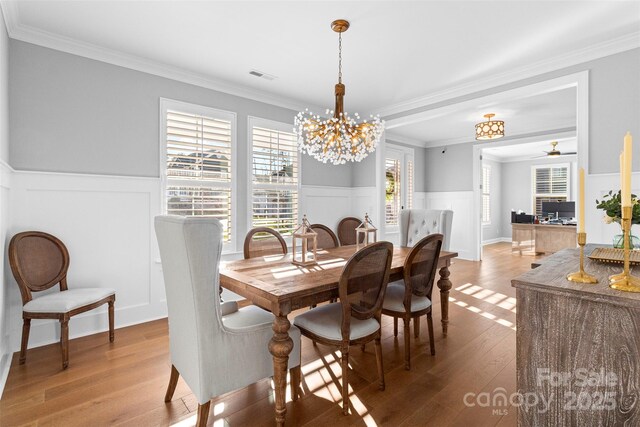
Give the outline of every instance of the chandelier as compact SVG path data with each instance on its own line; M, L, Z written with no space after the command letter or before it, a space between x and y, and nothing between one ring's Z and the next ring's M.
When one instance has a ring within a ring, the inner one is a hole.
M487 140L496 139L504 137L504 121L490 120L496 115L491 113L489 114L485 114L484 116L487 120L486 122L482 122L475 125L476 131L476 140Z
M370 116L369 120L360 121L360 116L355 112L353 119L344 111L343 102L345 91L345 86L342 82L342 33L348 29L350 24L345 20L336 20L331 23L332 30L339 33L338 82L335 86L335 109L326 111L327 115L333 114L331 118L324 118L311 112L307 109L303 112L299 112L295 119L294 132L298 140L298 147L301 152L306 153L324 163L331 163L335 165L344 164L348 161L360 162L370 153L374 152L384 130L384 123L379 116Z

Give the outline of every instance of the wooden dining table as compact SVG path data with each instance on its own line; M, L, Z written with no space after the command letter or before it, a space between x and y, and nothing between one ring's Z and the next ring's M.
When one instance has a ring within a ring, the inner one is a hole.
M273 357L274 365L275 402L275 417L277 426L284 425L286 410L286 385L288 357L293 348L293 342L288 333L291 325L288 316L292 311L330 300L338 297L338 284L342 270L347 261L356 251L356 245L318 250L316 265L304 267L291 264L291 254L267 256L229 262L220 267L220 286L242 296L256 305L272 312L275 317L273 324L273 336L267 348ZM440 290L441 308L441 318L443 334L447 335L449 292L452 286L449 269L452 259L459 255L454 252L441 251L438 263L439 275L437 285ZM390 276L390 281L402 280L404 262L411 249L406 247L394 247Z

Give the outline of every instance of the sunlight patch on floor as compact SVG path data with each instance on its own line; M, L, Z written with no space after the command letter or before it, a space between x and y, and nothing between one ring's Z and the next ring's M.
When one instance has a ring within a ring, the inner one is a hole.
M495 315L491 313L486 312L479 308L471 305L463 301L459 301L452 297L448 299L455 304L468 310L472 312L480 315L499 324L510 328L515 331L516 327L514 323L502 318L500 318Z
M197 414L195 414L178 422L170 425L170 427L192 427L195 425L197 418Z
M468 283L455 288L455 290L475 298L494 305L503 309L516 313L516 298L507 296L507 295L484 288L481 286Z
M214 406L214 417L223 413L225 408L225 404L226 403L222 402L217 404Z

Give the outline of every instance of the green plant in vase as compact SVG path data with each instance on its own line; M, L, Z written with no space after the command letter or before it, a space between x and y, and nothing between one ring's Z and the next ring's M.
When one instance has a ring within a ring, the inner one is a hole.
M621 228L622 220L621 191L614 193L613 191L609 191L609 193L604 195L602 200L596 200L597 208L605 211L604 222L608 224L617 223ZM631 194L632 212L632 224L640 224L640 206L636 194ZM621 231L621 233L614 236L613 241L613 246L616 248L624 248L624 237ZM640 249L640 239L632 234L630 230L630 245L632 249Z

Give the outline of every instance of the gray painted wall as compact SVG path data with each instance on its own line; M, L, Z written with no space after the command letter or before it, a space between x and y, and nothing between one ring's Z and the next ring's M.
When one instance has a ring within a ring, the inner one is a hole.
M472 190L473 184L472 164L473 148L472 143L460 144L443 147L427 148L425 166L426 174L425 191L430 192L459 191L468 191Z
M640 62L640 49L635 49L538 76L412 110L411 113L428 110L503 91L586 70L590 71L589 100L589 173L615 173L619 170L618 157L611 154L621 150L623 137L627 130L640 139ZM472 168L472 151L459 148L454 151L460 156L454 162L446 161L447 165L457 164L456 168L438 168L445 175L440 175L442 185L437 185L432 182L427 182L428 191L439 191L472 190L472 179L464 173L460 177L460 171ZM427 169L439 165L443 157L435 155L441 152L442 147L428 150ZM633 166L634 170L640 170L640 156L635 156ZM384 117L388 120L408 113L403 113ZM434 176L427 172L428 177ZM465 145L471 146L471 141Z
M2 182L3 186L0 186L0 243L2 241L3 255L0 259L0 277L2 285L0 291L0 376L5 373L3 369L8 367L11 359L9 309L9 285L13 286L8 282L9 273L5 267L6 235L9 222L8 216L9 210L9 190L5 187L8 183ZM9 121L8 98L8 71L9 41L1 8L0 11L0 159L7 162L9 150ZM0 397L2 394L2 386L0 386Z
M531 167L535 165L540 165L562 163L570 163L570 200L574 200L577 193L577 161L575 156L567 156L554 159L544 159L503 163L502 166L502 185L501 189L502 199L501 213L502 219L502 237L511 237L511 230L510 226L511 220L511 210L522 210L528 213L532 212L532 176Z
M482 166L488 166L491 168L490 187L490 223L482 225L482 240L485 241L499 238L503 236L503 222L502 201L502 163L486 159L483 159Z
M374 152L366 157L365 159L358 163L354 163L352 166L352 180L351 182L353 187L375 187L376 184L375 179L375 174L376 164L375 160L378 152Z
M0 98L0 159L8 163L9 159L9 70L9 41L1 9L0 11Z
M295 111L203 88L11 39L10 44L10 82L11 134L10 163L15 169L96 174L159 177L159 97L167 98L230 111L237 113L238 159L248 159L247 118L253 116L292 124ZM351 186L351 165L332 166L322 164L307 156L302 156L302 185ZM247 172L246 162L239 161L238 166L239 188L245 188Z

